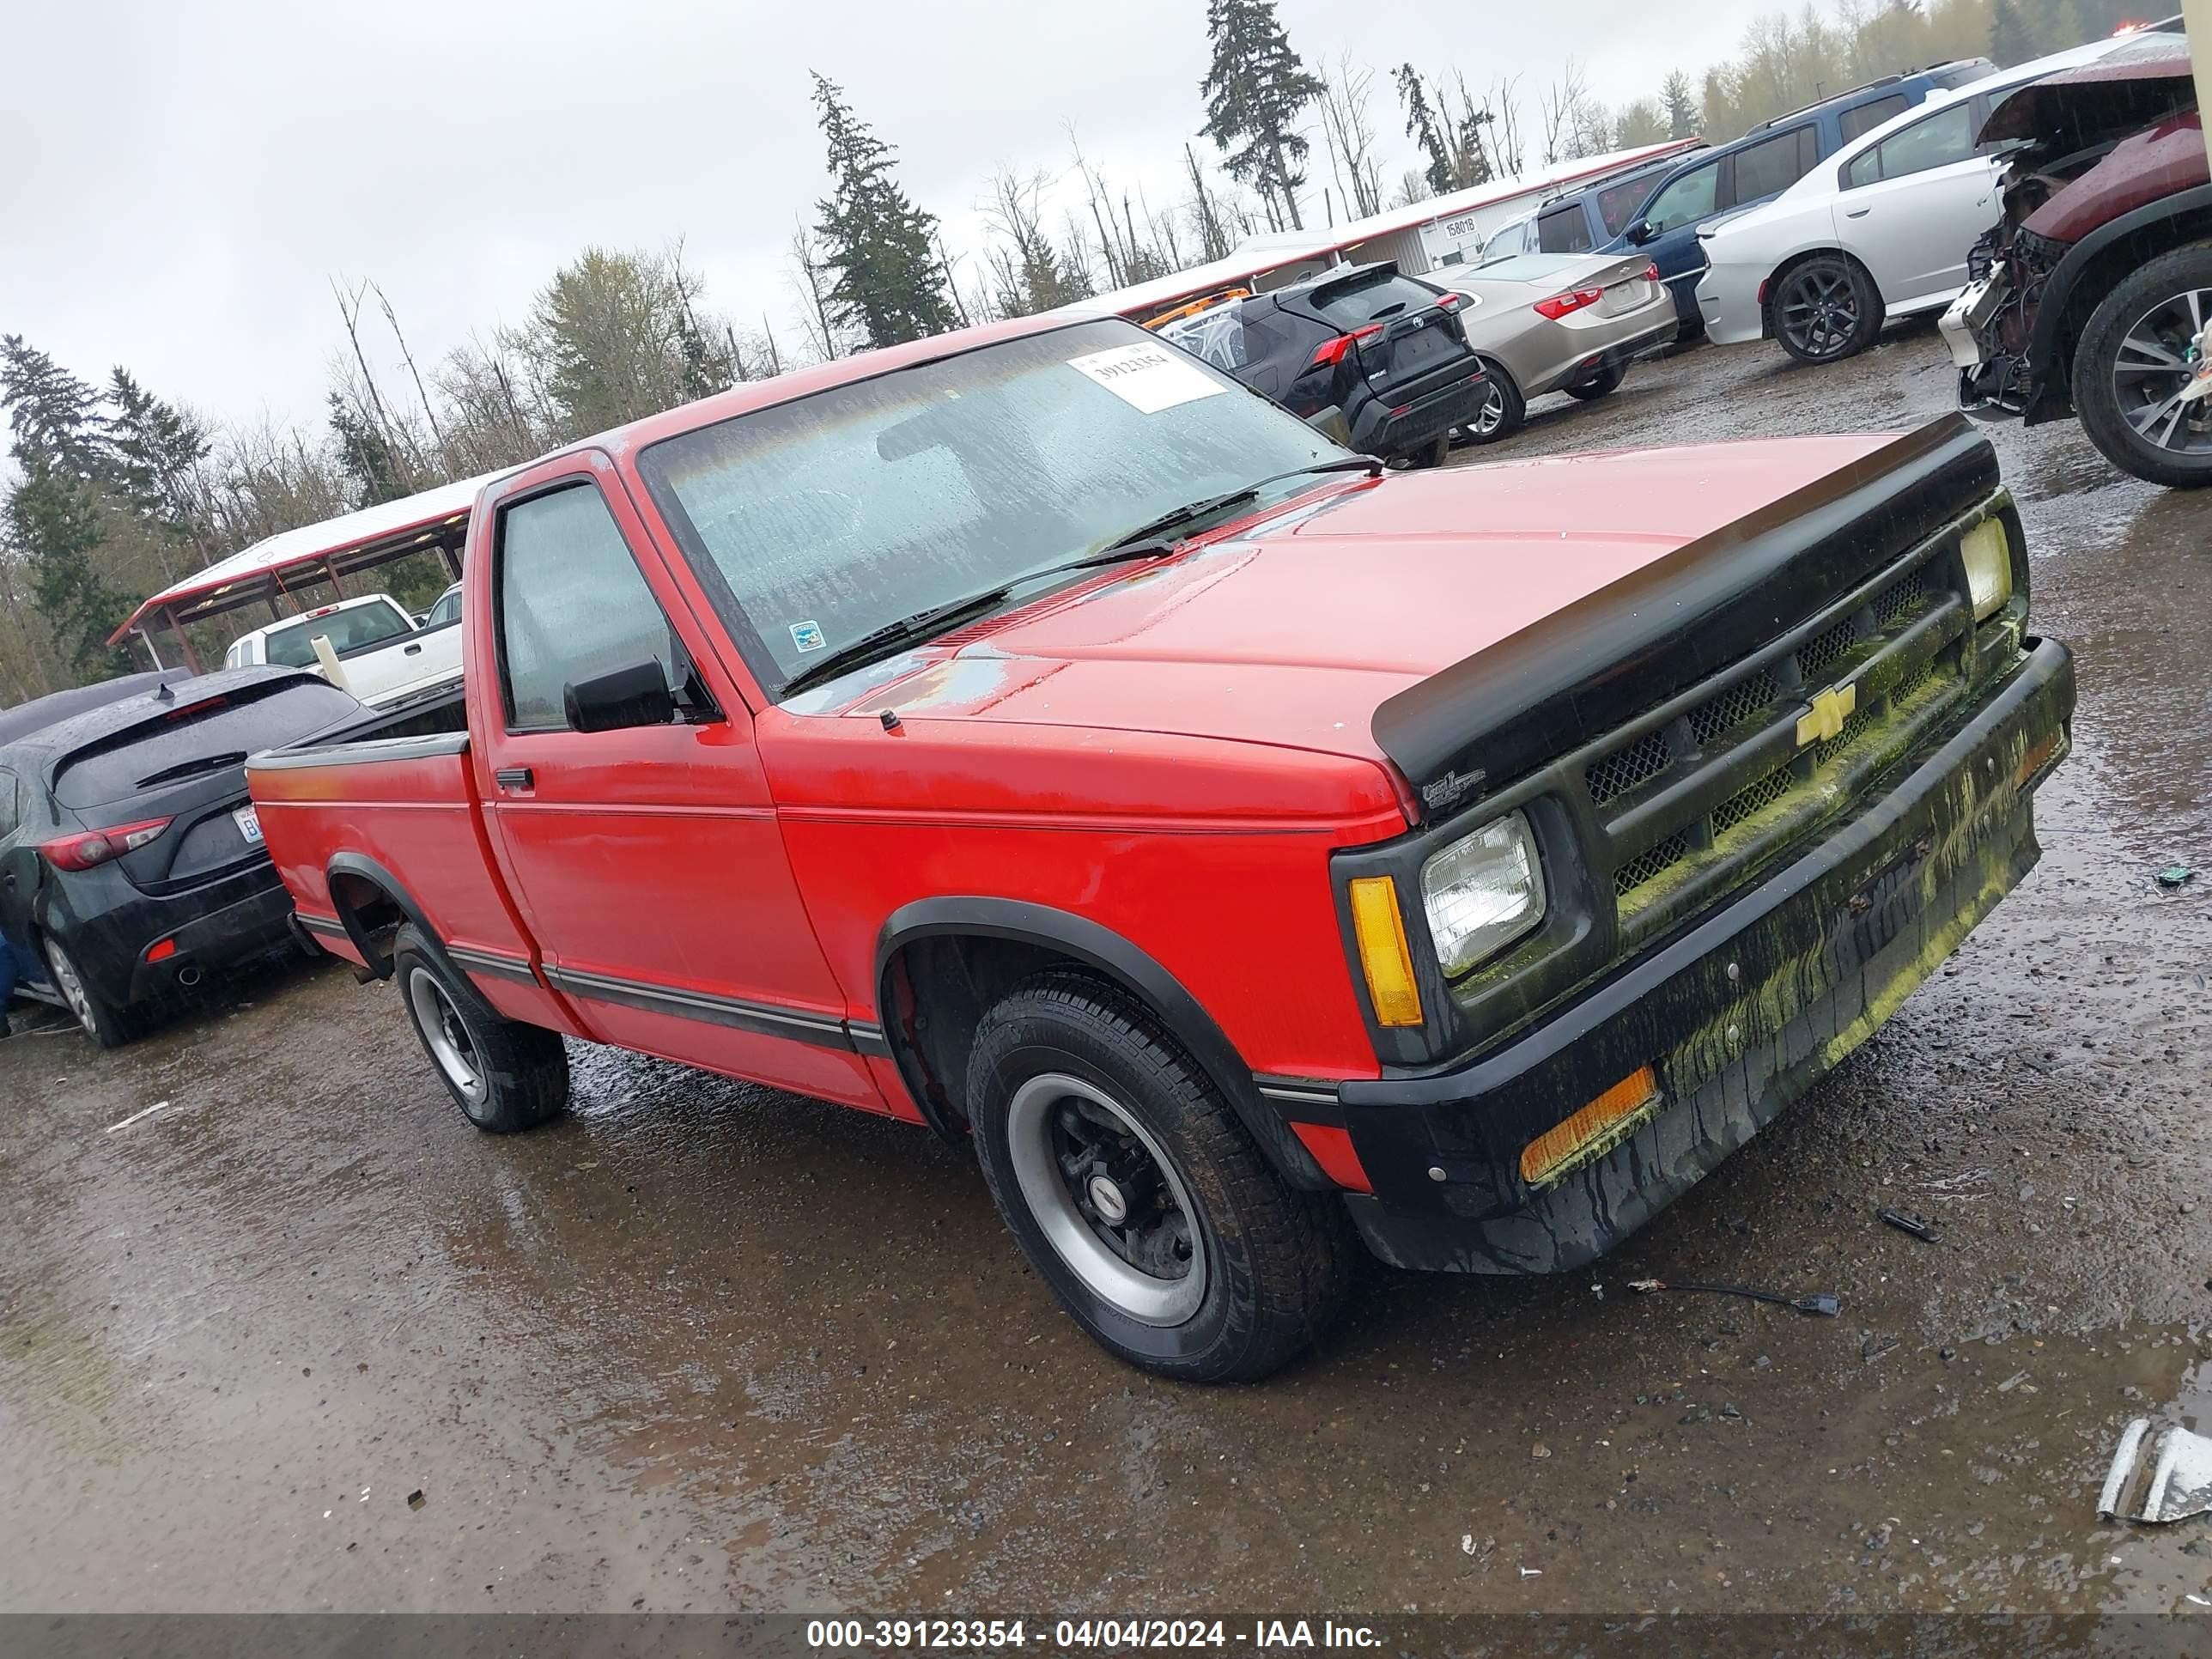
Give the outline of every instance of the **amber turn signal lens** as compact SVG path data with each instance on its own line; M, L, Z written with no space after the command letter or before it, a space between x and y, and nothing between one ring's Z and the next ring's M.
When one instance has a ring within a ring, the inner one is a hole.
M1352 915L1363 969L1378 1023L1384 1027L1413 1027L1423 1024L1422 1008L1395 884L1389 877L1356 878L1349 883Z
M1525 1146L1519 1162L1522 1182L1534 1187L1557 1177L1570 1167L1607 1149L1632 1129L1659 1097L1655 1070L1649 1064L1611 1086L1559 1124Z

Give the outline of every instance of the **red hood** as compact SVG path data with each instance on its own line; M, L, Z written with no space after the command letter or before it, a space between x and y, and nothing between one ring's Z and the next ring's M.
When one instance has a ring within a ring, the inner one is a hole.
M1370 720L1382 700L1678 549L1881 447L1888 435L1746 441L1695 447L1563 456L1386 477L1219 534L1169 562L1120 575L962 631L883 666L863 696L854 694L866 671L787 708L874 718L888 707L907 721L963 719L1231 738L1379 760Z

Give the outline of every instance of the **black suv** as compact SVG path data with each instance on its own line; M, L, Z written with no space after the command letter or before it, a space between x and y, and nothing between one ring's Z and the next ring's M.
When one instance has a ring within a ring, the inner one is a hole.
M65 1006L103 1048L129 1039L146 1007L214 969L287 946L292 902L265 849L244 776L247 754L362 722L365 712L353 697L305 671L258 666L182 680L70 717L0 746L0 930L23 960L45 970L21 989Z
M1230 301L1160 328L1161 335L1281 404L1347 447L1393 462L1433 465L1445 459L1453 429L1469 423L1486 394L1481 368L1455 313L1462 298L1402 275L1393 262L1336 268L1281 289Z

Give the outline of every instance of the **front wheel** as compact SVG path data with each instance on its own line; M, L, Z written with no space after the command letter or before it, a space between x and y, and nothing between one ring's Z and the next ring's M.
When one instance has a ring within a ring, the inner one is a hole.
M1771 287L1768 301L1770 331L1788 355L1802 363L1837 362L1867 349L1879 334L1884 310L1872 281L1856 263L1839 254L1820 254L1792 265Z
M84 1031L101 1050L112 1049L130 1042L135 1033L128 1010L110 1002L82 974L66 948L58 940L50 937L43 940L43 951L53 985Z
M2212 244L2199 243L2154 259L2117 285L2092 314L2076 351L2072 374L2073 399L2087 436L2106 457L2130 474L2169 487L2195 489L2212 483L2212 382L2199 379L2212 332Z
M1341 1206L1330 1196L1293 1190L1274 1172L1231 1108L1135 1002L1112 987L1068 973L1051 973L1027 981L987 1012L975 1034L969 1066L968 1109L987 1185L1025 1257L1085 1332L1118 1357L1159 1375L1200 1383L1257 1381L1306 1348L1340 1310L1348 1286L1350 1246Z
M508 1133L532 1128L556 1115L567 1104L570 1081L565 1049L556 1033L504 1018L490 1006L458 970L449 969L411 924L401 927L393 947L393 972L410 1023L447 1091L473 1125L487 1133Z
M1525 402L1511 375L1499 364L1485 362L1485 398L1477 408L1472 420L1463 428L1471 444L1484 445L1502 441L1519 429L1525 416Z
M1625 361L1605 363L1590 375L1563 388L1571 396L1583 401L1590 401L1611 394L1622 384L1628 371L1628 365Z

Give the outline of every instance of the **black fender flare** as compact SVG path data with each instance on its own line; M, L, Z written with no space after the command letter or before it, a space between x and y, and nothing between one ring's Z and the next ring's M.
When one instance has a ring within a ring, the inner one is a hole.
M912 1060L893 1018L889 973L894 956L905 945L933 936L982 938L1035 945L1081 963L1140 999L1225 1097L1278 1173L1294 1187L1314 1191L1338 1191L1279 1110L1261 1095L1254 1073L1203 1006L1159 963L1121 934L1079 915L1028 902L991 897L949 896L915 901L895 909L879 932L874 962L874 985L885 1039L918 1102L923 1100Z
M364 881L378 889L416 929L441 965L459 984L470 982L447 954L442 939L428 920L426 913L398 878L374 860L356 852L341 852L332 855L325 870L333 908L348 938L362 957L368 977L388 980L394 971L392 959L381 951L337 883L341 876Z
M2046 279L2026 358L2042 386L2050 386L2054 375L2067 380L2070 394L2070 362L2059 361L2059 331L2073 290L2098 255L2118 240L2163 222L2194 215L2212 216L2212 182L2162 198L2130 211L2088 233L2069 249Z

